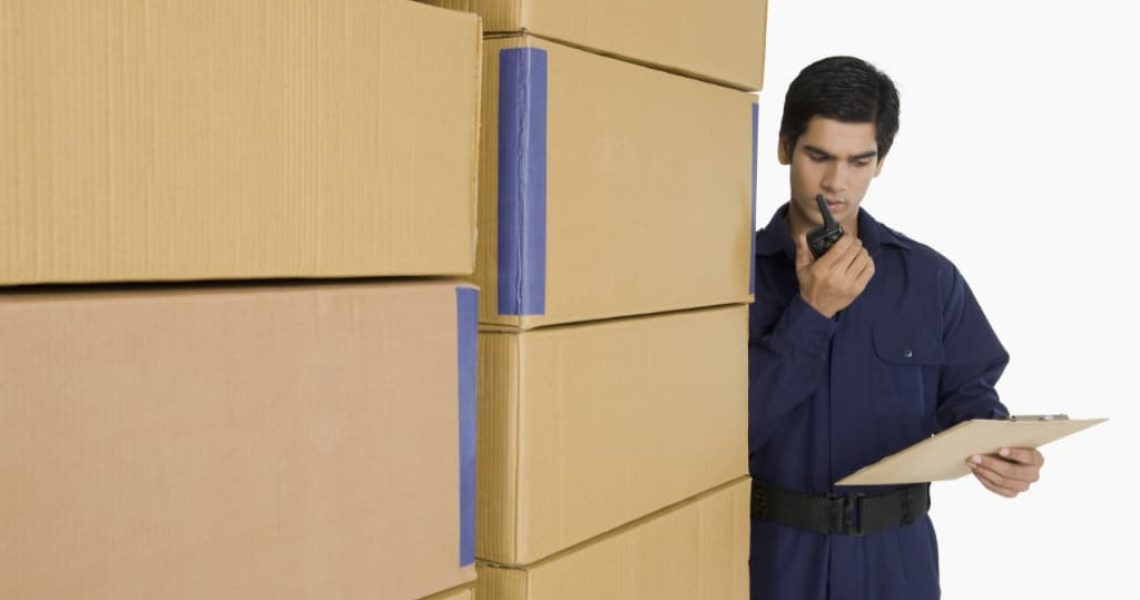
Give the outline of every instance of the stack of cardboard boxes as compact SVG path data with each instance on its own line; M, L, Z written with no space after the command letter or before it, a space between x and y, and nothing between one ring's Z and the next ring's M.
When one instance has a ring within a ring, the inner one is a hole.
M459 279L474 268L481 31L477 17L403 0L286 0L266 2L0 0L0 285L0 528L0 599L147 598L410 600L440 593L449 600L471 598L474 569L474 443L477 293Z
M478 255L474 281L480 288L477 538L478 600L743 599L748 595L747 372L747 303L751 300L756 99L762 76L766 5L764 0L700 3L679 0L485 0L429 0L432 4L479 12L485 29Z

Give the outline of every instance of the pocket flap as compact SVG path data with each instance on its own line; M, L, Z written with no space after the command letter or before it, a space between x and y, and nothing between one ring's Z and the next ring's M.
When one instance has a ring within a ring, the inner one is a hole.
M873 330L874 347L879 358L885 362L902 365L931 365L944 363L944 353L940 338L937 333L917 325L890 324L877 326Z

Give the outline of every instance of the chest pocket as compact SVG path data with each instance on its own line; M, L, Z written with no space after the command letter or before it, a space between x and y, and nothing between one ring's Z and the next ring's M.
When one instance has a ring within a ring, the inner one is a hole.
M916 323L883 323L872 329L875 358L873 362L876 371L872 387L875 408L886 414L908 413L913 414L930 414L937 400L938 368L944 361L945 356L939 331Z
M876 355L882 361L896 365L941 365L944 361L944 353L940 338L939 332L914 324L905 325L892 323L876 326L873 330L873 338Z

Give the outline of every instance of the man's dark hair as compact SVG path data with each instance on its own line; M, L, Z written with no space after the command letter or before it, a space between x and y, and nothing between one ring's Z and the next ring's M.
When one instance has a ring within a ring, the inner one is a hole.
M804 68L790 85L786 94L780 134L788 143L787 149L790 155L799 137L805 132L811 119L817 116L829 118L848 123L874 123L878 155L880 160L888 153L899 126L899 98L895 85L887 75L872 65L858 58L846 56L834 56L817 61Z

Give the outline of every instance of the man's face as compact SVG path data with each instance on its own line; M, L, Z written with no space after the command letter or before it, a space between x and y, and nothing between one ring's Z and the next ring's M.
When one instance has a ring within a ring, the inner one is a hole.
M883 161L878 157L874 123L846 123L823 117L814 117L792 148L784 139L780 140L779 159L782 164L790 165L791 202L789 212L789 223L793 230L822 224L823 220L815 200L817 194L824 194L831 214L849 231L854 231L859 206L873 178L879 174Z

